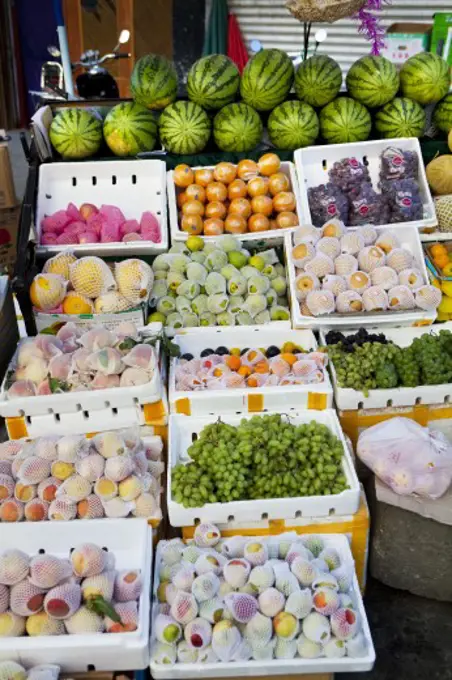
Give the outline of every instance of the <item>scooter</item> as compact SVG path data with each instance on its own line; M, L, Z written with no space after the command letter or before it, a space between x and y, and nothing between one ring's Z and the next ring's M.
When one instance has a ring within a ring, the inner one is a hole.
M81 66L85 71L76 77L76 84L79 97L83 99L119 99L119 90L115 79L102 64L111 60L130 58L130 52L119 52L120 47L129 41L131 33L127 30L122 30L119 36L118 41L112 52L101 56L99 50L87 50L81 55L80 60L71 65L73 70ZM40 84L41 90L39 94L43 100L68 99L68 96L64 89L63 67L59 61L48 61L43 64L41 71ZM48 51L55 59L61 56L60 50L54 46L49 46Z

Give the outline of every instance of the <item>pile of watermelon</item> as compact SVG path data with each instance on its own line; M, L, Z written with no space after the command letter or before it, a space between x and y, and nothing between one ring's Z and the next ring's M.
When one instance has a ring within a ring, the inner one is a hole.
M202 153L212 138L219 150L230 152L249 152L261 144L263 132L262 113L266 114L269 139L276 148L290 150L314 144L318 139L331 144L364 141L373 133L384 138L422 136L426 120L424 106L435 103L434 122L439 130L447 132L452 128L452 94L448 94L451 80L449 67L441 57L431 53L421 53L407 60L399 73L389 60L380 56L366 56L354 62L346 77L347 93L340 94L343 78L339 65L328 55L315 55L304 61L295 72L291 58L281 49L262 49L249 60L241 76L235 63L225 55L206 56L195 62L189 71L187 81L188 100L176 101L178 85L176 70L167 59L158 55L147 55L136 61L131 80L132 102L123 102L112 108L103 122L90 108L65 109L54 118L50 130L50 139L55 149L66 159L86 158L98 152L104 143L117 156L132 156L154 149L159 141L168 152L181 155Z

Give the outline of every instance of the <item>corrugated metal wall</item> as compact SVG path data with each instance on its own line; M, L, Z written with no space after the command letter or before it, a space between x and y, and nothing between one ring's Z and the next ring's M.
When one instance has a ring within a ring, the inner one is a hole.
M260 40L264 47L282 48L292 55L299 54L303 47L303 25L296 20L285 7L284 0L228 0L230 11L236 14L245 40L248 46L251 40L256 39ZM327 53L339 62L343 70L347 70L354 61L369 52L368 42L357 32L357 22L350 19L345 19L332 24L313 24L311 36L319 26L325 28L328 33L328 38L319 49L319 53ZM386 7L382 14L383 19L382 24L386 27L395 22L432 22L432 17L435 12L452 11L452 0L394 0L393 4Z

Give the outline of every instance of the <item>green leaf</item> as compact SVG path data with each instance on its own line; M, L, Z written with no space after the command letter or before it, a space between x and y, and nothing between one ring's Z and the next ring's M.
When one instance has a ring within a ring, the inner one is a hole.
M130 337L126 337L118 346L119 350L123 351L127 351L133 349L138 343L134 339Z
M50 388L52 393L64 392L68 392L71 390L71 386L66 382L55 378L49 378L49 382Z
M100 595L95 595L87 599L86 605L89 610L94 612L102 616L106 616L116 623L122 624L122 620L110 602L106 601L104 597Z

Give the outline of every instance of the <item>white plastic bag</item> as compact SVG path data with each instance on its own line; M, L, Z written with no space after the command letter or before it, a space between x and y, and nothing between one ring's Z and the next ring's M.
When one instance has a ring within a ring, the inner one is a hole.
M376 475L396 493L400 495L408 495L412 494L436 500L447 491L452 479L452 447L443 434L421 426L408 418L392 418L369 428L363 431L359 437L357 448L357 455Z

